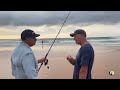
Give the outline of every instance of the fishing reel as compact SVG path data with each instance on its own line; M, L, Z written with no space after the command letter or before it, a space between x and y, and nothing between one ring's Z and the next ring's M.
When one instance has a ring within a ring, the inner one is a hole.
M49 68L48 64L48 60L47 58L44 62L45 67L47 65L48 70Z

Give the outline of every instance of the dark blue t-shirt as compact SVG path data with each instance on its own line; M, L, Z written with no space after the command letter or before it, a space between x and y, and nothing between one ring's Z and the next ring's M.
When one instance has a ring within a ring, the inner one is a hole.
M76 56L76 61L74 69L73 78L74 79L79 79L79 72L82 64L83 65L84 64L85 66L86 64L88 68L87 77L86 79L92 79L91 74L91 72L94 60L94 51L93 47L89 44L85 44L85 45L81 47Z

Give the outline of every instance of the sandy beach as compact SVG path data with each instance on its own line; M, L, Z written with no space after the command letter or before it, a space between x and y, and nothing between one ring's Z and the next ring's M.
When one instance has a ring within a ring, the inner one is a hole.
M54 45L54 46L51 50L47 58L49 59L49 63L48 64L50 68L48 70L47 67L43 65L39 72L39 79L72 79L73 72L73 68L74 68L66 59L67 55L72 55L74 58L77 52L80 47L79 45ZM120 46L108 45L93 45L93 47L95 51L95 58L92 71L92 75L93 79L119 79L120 77L120 59L119 61L120 53ZM11 64L10 59L12 52L13 51L15 47L0 47L0 79L14 79L14 78L11 73ZM37 59L44 57L48 50L50 46L43 46L43 49L41 45L40 47L36 45L32 47L34 53ZM111 70L115 72L115 74L113 75L109 75L109 71L111 71ZM39 65L40 67L40 64Z

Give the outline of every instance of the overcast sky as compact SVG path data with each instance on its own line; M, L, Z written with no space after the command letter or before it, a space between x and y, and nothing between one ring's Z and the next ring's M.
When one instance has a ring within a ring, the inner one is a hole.
M2 37L6 36L4 35L18 36L24 28L29 28L36 29L36 32L44 34L47 34L47 37L54 37L58 31L60 27L65 19L69 11L0 11L0 31L2 31L1 36ZM88 33L92 36L96 35L96 36L98 35L94 33L99 32L99 33L104 32L109 32L104 30L112 28L111 30L113 33L116 33L112 31L114 29L119 29L120 15L120 11L72 11L70 15L65 24L64 28L64 32L63 32L61 37L66 36L64 37L68 37L69 33L72 32L73 32L74 29L81 28L81 27L87 29ZM92 29L96 30L98 31L92 31ZM99 28L100 28L102 29L100 31ZM118 32L116 34L117 36ZM105 34L108 35L108 34L109 33ZM102 28L100 27L104 27ZM38 30L39 28L39 32ZM67 33L68 35L66 35ZM102 30L104 31L101 31Z
M0 25L3 26L9 25L20 26L27 26L25 25L33 26L50 25L54 25L61 24L62 22L65 18L68 13L68 11L0 11ZM68 21L69 22L65 24L81 24L79 23L88 25L91 24L96 24L100 23L105 24L115 24L119 22L120 20L120 11L72 11L69 17Z

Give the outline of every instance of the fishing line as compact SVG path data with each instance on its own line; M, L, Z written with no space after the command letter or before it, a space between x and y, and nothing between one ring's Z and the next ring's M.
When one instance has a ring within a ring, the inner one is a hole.
M55 38L48 51L46 55L45 54L45 59L46 59L54 43L60 33L60 32L62 29L62 28L67 20L71 12L70 10L62 25L58 33ZM38 70L38 72L43 64L44 62L44 65L48 65L48 59L43 62L41 64ZM49 66L46 67L49 69Z

